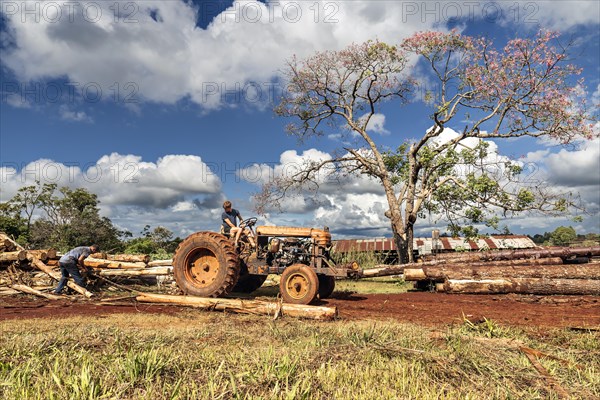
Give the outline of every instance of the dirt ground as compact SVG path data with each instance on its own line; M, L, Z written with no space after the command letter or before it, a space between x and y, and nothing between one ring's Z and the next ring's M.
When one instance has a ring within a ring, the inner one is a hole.
M467 295L421 292L410 292L399 294L376 294L368 295L354 294L347 298L333 298L323 302L329 305L337 305L340 317L349 319L370 318L383 319L387 318L427 325L442 325L460 323L466 318L473 322L478 322L486 318L502 324L520 326L573 327L593 327L600 328L600 296L543 296L521 295Z
M474 322L482 321L484 317L501 324L517 326L576 327L600 328L600 296L536 296L514 295L464 295L418 292L397 294L356 294L334 293L333 298L322 301L321 305L333 305L338 307L339 314L342 319L391 319L433 326L461 323L465 317ZM173 306L150 305L126 301L110 304L104 304L97 302L64 300L50 301L23 295L0 298L0 320L19 318L56 318L78 315L99 315L117 313L141 313L172 314L180 312L185 308Z

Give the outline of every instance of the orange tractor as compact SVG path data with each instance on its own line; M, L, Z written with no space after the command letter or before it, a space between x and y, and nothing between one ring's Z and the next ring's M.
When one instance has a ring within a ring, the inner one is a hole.
M331 235L327 227L322 229L268 226L259 226L254 230L257 219L253 217L239 222L243 232L237 240L216 232L197 232L186 238L176 250L173 261L175 279L180 289L186 294L204 297L219 297L234 292L251 293L261 286L269 274L280 274L280 293L285 302L299 304L308 304L317 298L325 299L334 291L336 277L357 277L360 273L357 263L336 266L330 255L331 245Z

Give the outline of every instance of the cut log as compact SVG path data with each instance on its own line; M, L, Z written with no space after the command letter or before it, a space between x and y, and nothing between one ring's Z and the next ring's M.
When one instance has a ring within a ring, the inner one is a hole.
M0 233L0 252L10 252L14 251L18 249L12 241L8 236L2 233Z
M11 285L11 288L27 294L32 294L37 296L46 298L52 300L60 300L61 298L62 297L42 292L25 285Z
M146 263L151 260L149 255L141 254L109 254L100 252L102 253L94 253L89 256L92 258L99 259L103 259L112 261L135 262L139 262Z
M404 273L404 279L408 281L415 281L428 279L433 280L458 279L475 279L500 277L515 278L538 278L561 279L600 279L600 263L591 263L587 264L572 264L550 265L538 266L540 265L492 266L479 266L475 267L468 265L463 266L449 265L426 266L420 269L406 269Z
M113 255L109 254L107 258L110 260L116 261L131 262L136 262L147 263L151 260L149 255L141 254L115 254Z
M404 271L404 280L409 281L418 281L431 279L434 280L436 279L428 276L422 268L406 268Z
M362 271L360 278L377 277L403 274L405 269L420 269L430 265L436 266L441 265L448 266L450 269L449 260L436 260L409 264L397 265L378 265L374 268L365 270ZM488 262L480 262L476 263L467 261L469 267L473 266L508 265L537 265L560 264L562 263L562 259L558 257L552 258L517 260L494 261ZM457 260L452 260L452 267L457 266L465 266L464 263L459 265ZM412 280L416 280L427 279L427 277L422 277L418 279L409 279ZM415 271L410 271L413 273L418 273Z
M97 252L89 255L90 258L101 259L108 259L108 254L104 252Z
M361 278L378 277L383 276L398 275L403 273L405 268L408 264L406 265L379 265L374 268L363 270L359 276Z
M0 232L0 246L4 247L6 250L3 251L25 250L24 248L15 241L10 238L9 236L4 233Z
M22 261L26 259L27 257L27 252L23 250L19 250L15 251L7 252L0 253L0 262L7 262Z
M330 307L290 304L252 300L225 299L219 298L205 298L189 296L180 296L149 294L145 293L137 296L136 300L141 302L156 303L163 303L200 308L206 310L215 310L246 314L267 315L273 316L280 315L320 320L331 320L337 318L337 307Z
M35 257L32 257L31 262L32 265L44 272L53 278L58 281L61 279L61 274L55 271L51 268ZM92 297L93 295L92 293L81 287L72 281L70 279L67 283L67 286L88 298Z
M495 278L497 279L465 280L448 280L443 283L435 286L437 290L452 293L470 293L477 294L500 293L513 293L530 294L549 295L553 294L572 295L600 295L600 280L572 279L521 278Z
M135 270L136 269L104 269L94 272L101 276L149 276L170 275L174 272L172 267L155 267L153 268L147 268Z
M455 263L460 262L495 261L529 258L537 259L542 258L559 257L563 259L574 257L585 257L600 256L600 246L594 246L592 247L574 247L570 248L560 247L555 247L535 249L517 250L483 251L483 252L442 254L435 256L434 261L443 261Z
M171 259L167 259L169 260L156 260L148 262L147 264L149 267L168 266L172 266L173 264L173 260Z
M445 260L432 261L421 263L418 267L433 266L438 266L440 265L450 267L478 267L501 266L512 266L525 265L529 266L536 265L552 265L563 264L563 259L559 257L548 257L550 258L528 259L518 259L495 261L475 261L477 262L469 261Z
M128 269L130 268L135 269L145 268L147 264L140 262L127 262L113 261L105 259L98 259L89 257L84 260L84 265L88 267L97 268Z
M59 266L59 260L57 259L50 259L45 262L46 264L46 265L54 267Z
M48 260L48 255L45 251L41 250L28 250L30 257L35 257L40 260L44 262Z
M48 260L51 260L58 259L58 253L56 249L51 248L49 249L41 250L43 251L47 254Z

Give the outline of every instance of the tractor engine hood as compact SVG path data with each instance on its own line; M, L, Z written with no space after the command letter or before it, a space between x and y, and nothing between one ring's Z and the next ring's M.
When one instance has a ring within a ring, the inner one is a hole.
M256 229L257 235L265 236L288 237L301 237L314 239L316 244L326 246L331 244L331 236L330 232L325 230L312 228L293 227L271 226L258 226Z

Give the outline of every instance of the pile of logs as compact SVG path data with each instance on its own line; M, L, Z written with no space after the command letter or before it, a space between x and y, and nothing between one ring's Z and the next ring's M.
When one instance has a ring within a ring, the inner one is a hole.
M146 255L118 254L95 253L84 260L84 266L93 268L98 275L109 277L125 277L172 276L172 260L160 260L150 261L150 257Z
M26 250L4 234L0 232L0 295L8 295L23 292L18 288L24 283L31 289L40 291L56 286L56 281L60 279L60 273L58 264L61 255L55 249L39 250ZM95 275L111 278L153 278L162 277L160 283L172 283L172 260L160 260L150 261L149 255L116 254L96 253L85 259L84 265L92 269ZM82 294L89 295L87 291L69 282L69 286Z
M552 294L582 295L587 294L600 295L600 262L595 262L593 258L600 256L600 247L582 247L578 248L548 248L544 249L491 251L465 254L451 254L404 269L404 279L408 281L433 282L437 291L452 293L515 293L547 295Z

